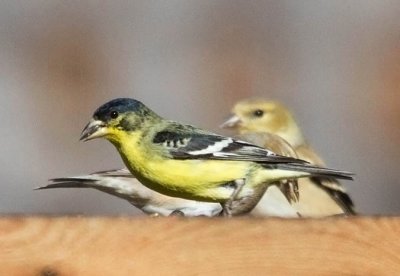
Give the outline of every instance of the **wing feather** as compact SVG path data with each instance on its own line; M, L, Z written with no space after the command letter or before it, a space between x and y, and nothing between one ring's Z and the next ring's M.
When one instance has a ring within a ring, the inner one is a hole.
M220 160L245 161L250 161L262 163L307 163L306 161L290 157L278 155L271 151L257 146L244 141L238 140L228 137L221 136L213 133L191 131L194 129L179 129L179 131L166 130L159 132L154 136L153 143L158 144L167 149L170 155L175 159L197 159Z

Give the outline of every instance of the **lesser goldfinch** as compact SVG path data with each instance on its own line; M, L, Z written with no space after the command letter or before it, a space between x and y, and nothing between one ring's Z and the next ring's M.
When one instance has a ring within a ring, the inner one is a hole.
M300 128L296 122L294 117L288 109L278 102L259 99L251 99L238 102L232 109L233 116L224 123L220 127L233 129L243 135L247 135L252 134L256 136L259 135L258 139L251 142L266 148L276 147L276 141L272 141L261 136L261 133L265 133L276 134L285 140L292 146L296 153L298 158L305 160L315 165L321 166L325 166L324 162L305 140ZM318 217L341 214L351 215L355 214L353 202L342 185L333 178L313 177L307 178L299 179L299 192L301 196L299 201L293 205L303 217Z
M169 197L156 192L148 188L142 184L126 169L120 169L118 170L113 170L97 172L92 174L73 177L68 177L51 179L48 185L37 188L37 190L59 188L93 188L126 200L133 205L147 214L158 216L168 216L177 211L182 212L184 216L192 217L193 216L207 216L209 217L218 215L222 209L221 205L217 203L201 202L173 197Z
M255 196L255 191L281 180L318 175L347 179L352 179L352 174L347 172L319 167L311 165L302 160L278 155L270 151L246 142L223 136L194 127L163 119L139 101L128 98L119 98L108 102L97 109L92 118L82 132L81 139L85 141L97 138L103 137L110 141L117 149L130 172L142 183L149 188L166 195L194 200L222 203L224 215L230 216L233 201L237 202ZM246 213L251 208L244 208Z

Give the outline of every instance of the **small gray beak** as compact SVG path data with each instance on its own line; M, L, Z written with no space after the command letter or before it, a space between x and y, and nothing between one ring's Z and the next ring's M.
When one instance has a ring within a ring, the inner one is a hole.
M105 136L106 135L106 131L104 122L97 120L92 119L85 127L82 132L81 135L80 140L82 141L86 141Z
M238 116L234 115L218 127L223 128L232 128L236 127L241 123L241 119Z

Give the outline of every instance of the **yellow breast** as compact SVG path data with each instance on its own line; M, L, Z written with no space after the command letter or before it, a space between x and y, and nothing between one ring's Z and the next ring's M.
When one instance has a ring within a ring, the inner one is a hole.
M224 184L239 179L246 178L248 171L248 167L246 162L238 161L200 160L182 160L166 159L153 152L148 152L152 149L145 149L139 142L139 138L131 134L127 139L125 143L120 143L120 147L116 145L128 169L145 185L152 189L168 195L195 198L205 200L210 197L215 198L226 197L224 190L224 195L217 195L222 191L218 188Z

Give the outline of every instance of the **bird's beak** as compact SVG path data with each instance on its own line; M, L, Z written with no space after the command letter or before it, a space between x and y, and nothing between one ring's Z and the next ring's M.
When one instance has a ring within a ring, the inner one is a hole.
M221 123L220 128L232 128L236 127L242 122L240 118L238 116L234 115L231 117L226 121L222 124Z
M93 118L85 127L82 132L81 135L80 140L86 141L105 136L107 134L106 127L105 123L99 120L94 120Z

